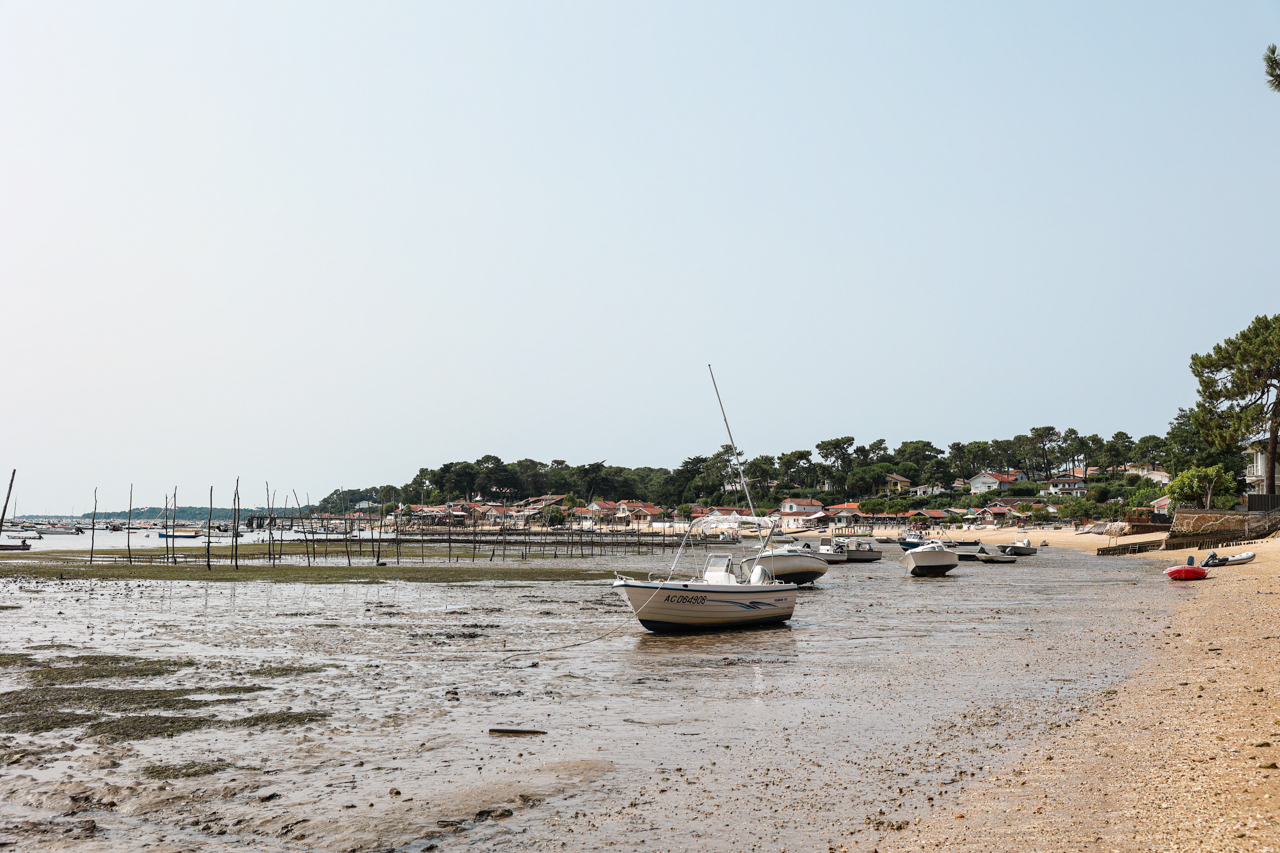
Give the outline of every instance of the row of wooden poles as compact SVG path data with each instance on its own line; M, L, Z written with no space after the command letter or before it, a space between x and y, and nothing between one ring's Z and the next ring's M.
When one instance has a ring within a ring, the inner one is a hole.
M482 530L476 521L455 536L454 525L446 525L442 535L423 524L402 525L401 516L393 516L390 544L397 565L413 557L404 546L417 541L419 562L426 564L426 543L445 544L447 562L460 562L470 549L470 562L482 557L482 549L487 545L491 562L499 557L505 562L512 551L522 560L534 553L544 553L550 545L553 557L564 556L599 556L674 550L682 543L680 535L637 531L606 533L580 531L538 532L530 528ZM289 517L286 498L283 515L275 515L275 495L266 483L267 508L267 550L264 558L272 565L284 558L286 541L276 534L277 525L282 531L286 525L296 533L301 527L303 551L309 567L317 560L329 558L330 535L321 536L310 513L302 514L303 503L293 494L299 514ZM166 494L164 510L164 564L193 563L193 554L179 554L173 532L177 529L178 491L176 485L171 500ZM241 516L240 478L236 479L232 504L230 563L238 570L241 558L239 545ZM343 518L342 543L347 566L364 559L365 539L356 536L357 549L354 558L350 545L359 525L355 519ZM210 487L204 559L206 569L212 569L213 491ZM387 538L371 528L369 555L376 565L385 565L383 548ZM136 561L131 546L134 484L130 484L126 528L126 561L131 565ZM96 538L97 490L95 486L91 519L89 565L95 562ZM0 516L0 530L6 516L17 469L13 469ZM706 540L692 540L690 544L706 544ZM319 543L325 543L321 556Z

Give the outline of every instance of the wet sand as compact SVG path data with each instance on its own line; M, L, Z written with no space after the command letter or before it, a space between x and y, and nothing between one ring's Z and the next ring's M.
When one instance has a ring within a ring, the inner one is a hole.
M1 618L9 622L3 652L28 652L38 662L104 652L195 663L156 677L94 681L94 688L270 688L245 694L191 694L223 703L184 713L233 722L266 712L316 712L328 717L289 726L210 727L154 738L105 742L79 727L2 737L8 767L0 787L0 841L19 841L24 849L203 850L244 847L287 850L462 849L818 850L922 843L983 778L1032 756L1041 739L1070 730L1109 704L1124 679L1151 663L1149 636L1169 623L1176 602L1150 562L1052 548L1011 567L964 563L945 580L910 579L897 561L834 568L817 589L804 591L789 627L679 638L646 634L605 581L339 584L5 579L0 585ZM165 781L147 777L145 769L194 763L217 772ZM658 560L632 556L595 562L643 576ZM3 690L29 688L30 667L0 668ZM545 731L528 737L493 737L497 727Z
M880 851L949 850L1265 851L1280 848L1276 805L1280 795L1280 708L1274 699L1280 684L1274 656L1280 649L1280 541L1270 540L1221 552L1256 551L1258 560L1243 566L1215 570L1206 581L1181 584L1165 581L1164 597L1175 605L1169 619L1140 635L1154 653L1134 677L1115 685L1116 692L1078 718L1070 730L1037 739L1024 759L998 766L958 797L951 809L923 825L920 835L886 840ZM1101 536L1070 537L1066 532L1047 535L1051 542L1086 547L1110 544ZM1161 552L1164 564L1181 564L1191 554L1199 563L1205 552Z

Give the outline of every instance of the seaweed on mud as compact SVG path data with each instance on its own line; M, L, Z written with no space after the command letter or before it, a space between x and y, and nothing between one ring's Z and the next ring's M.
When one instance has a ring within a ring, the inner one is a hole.
M145 739L164 736L169 737L186 732L215 727L224 728L245 728L263 726L287 726L319 721L330 717L329 712L319 711L289 712L289 711L261 713L241 718L225 720L212 717L185 717L154 715L126 716L103 720L88 727L87 735L100 737L105 742Z
M32 712L0 716L0 731L8 733L20 733L33 734L62 729L77 727L99 719L101 715L56 711L36 711Z
M15 653L0 653L0 667L25 666L32 666L37 665L32 654L23 652Z
M207 693L221 695L229 695L259 692L273 689L268 687L257 685L228 685L215 688L193 691L199 693Z
M21 609L21 605L0 605L0 610L14 610Z
M330 716L330 712L324 711L303 711L299 712L280 711L257 714L242 718L225 721L224 726L237 728L263 726L283 726L296 725L324 720Z
M201 693L230 694L261 691L269 688L253 687L162 689L120 689L81 687L42 687L21 689L0 694L0 714L26 712L34 710L45 712L63 709L75 709L120 712L150 710L189 710L214 704L238 701L238 699L194 700L186 697Z
M192 660L141 659L129 656L107 655L89 655L74 657L62 657L43 662L41 666L26 673L29 679L39 684L74 683L105 678L145 678L162 676L196 664Z
M329 665L294 665L282 664L280 665L266 665L256 669L247 671L245 674L252 677L274 678L291 676L293 675L320 672L328 669Z
M63 643L51 643L45 644L27 646L26 649L31 650L46 650L67 649L76 648L72 645Z
M159 715L128 715L101 720L88 726L87 735L101 738L105 742L146 739L157 737L172 737L178 734L218 725L223 722L213 717L186 717Z
M211 761L199 762L189 762L178 765L149 765L142 768L142 774L149 779L164 780L176 778L191 778L215 774L231 768L235 766L223 758Z

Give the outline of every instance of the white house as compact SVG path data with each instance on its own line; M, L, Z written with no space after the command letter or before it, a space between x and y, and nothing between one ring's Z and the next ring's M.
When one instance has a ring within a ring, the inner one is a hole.
M979 494L989 492L997 489L1006 491L1012 483L1017 481L1017 477L1009 475L991 472L983 472L969 479L972 494Z
M810 514L824 510L822 503L816 500L807 498L792 498L783 501L780 507L781 512L785 514L794 513L802 513Z
M940 494L946 490L941 487L934 485L921 485L913 487L909 490L912 495L918 497L930 496Z
M1245 470L1246 490L1258 494L1265 493L1266 481L1267 453L1264 445L1256 445L1249 450L1249 462ZM1276 481L1280 484L1280 464L1276 464Z
M1168 485L1172 479L1172 475L1167 472L1161 465L1139 464L1130 465L1126 467L1126 473L1133 473L1151 480L1160 485Z
M1054 477L1048 481L1049 488L1040 492L1041 495L1059 495L1082 496L1086 494L1088 490L1084 480L1074 476Z

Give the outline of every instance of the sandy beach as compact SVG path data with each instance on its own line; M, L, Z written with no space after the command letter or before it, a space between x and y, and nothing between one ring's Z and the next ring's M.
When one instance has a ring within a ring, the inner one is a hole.
M33 849L197 851L237 848L338 851L463 849L824 850L1265 849L1274 842L1269 806L1278 772L1265 743L1280 740L1267 669L1278 542L1260 546L1260 560L1196 584L1169 584L1158 569L1187 555L1095 558L1104 537L1035 530L1032 542L1051 542L1036 558L992 569L968 562L941 583L907 579L891 548L882 563L839 567L803 597L791 628L679 639L645 634L606 584L580 567L637 572L655 561L642 557L579 561L554 581L520 581L545 560L512 567L515 580L415 582L201 582L196 570L189 581L7 577L0 584L0 616L10 622L0 674L5 775L0 785L0 840ZM987 543L1023 538L1019 532L974 531ZM528 736L494 736L498 728L529 729Z
M880 844L881 851L932 849L956 851L1025 850L1212 851L1267 851L1280 847L1276 808L1280 792L1280 711L1274 696L1280 685L1274 660L1280 644L1280 541L1271 540L1232 551L1254 550L1259 557L1251 564L1213 572L1207 580L1169 589L1177 601L1172 617L1155 631L1134 625L1155 655L1136 675L1118 685L1068 728L1036 742L1026 759L1005 765L967 789L948 812L922 825L920 836ZM1053 547L1095 548L1108 543L1104 537L1049 531L1029 533L1035 543L1047 538ZM1182 563L1190 553L1199 563L1205 552L1159 552L1170 565ZM1022 534L985 531L983 541L1006 542Z

